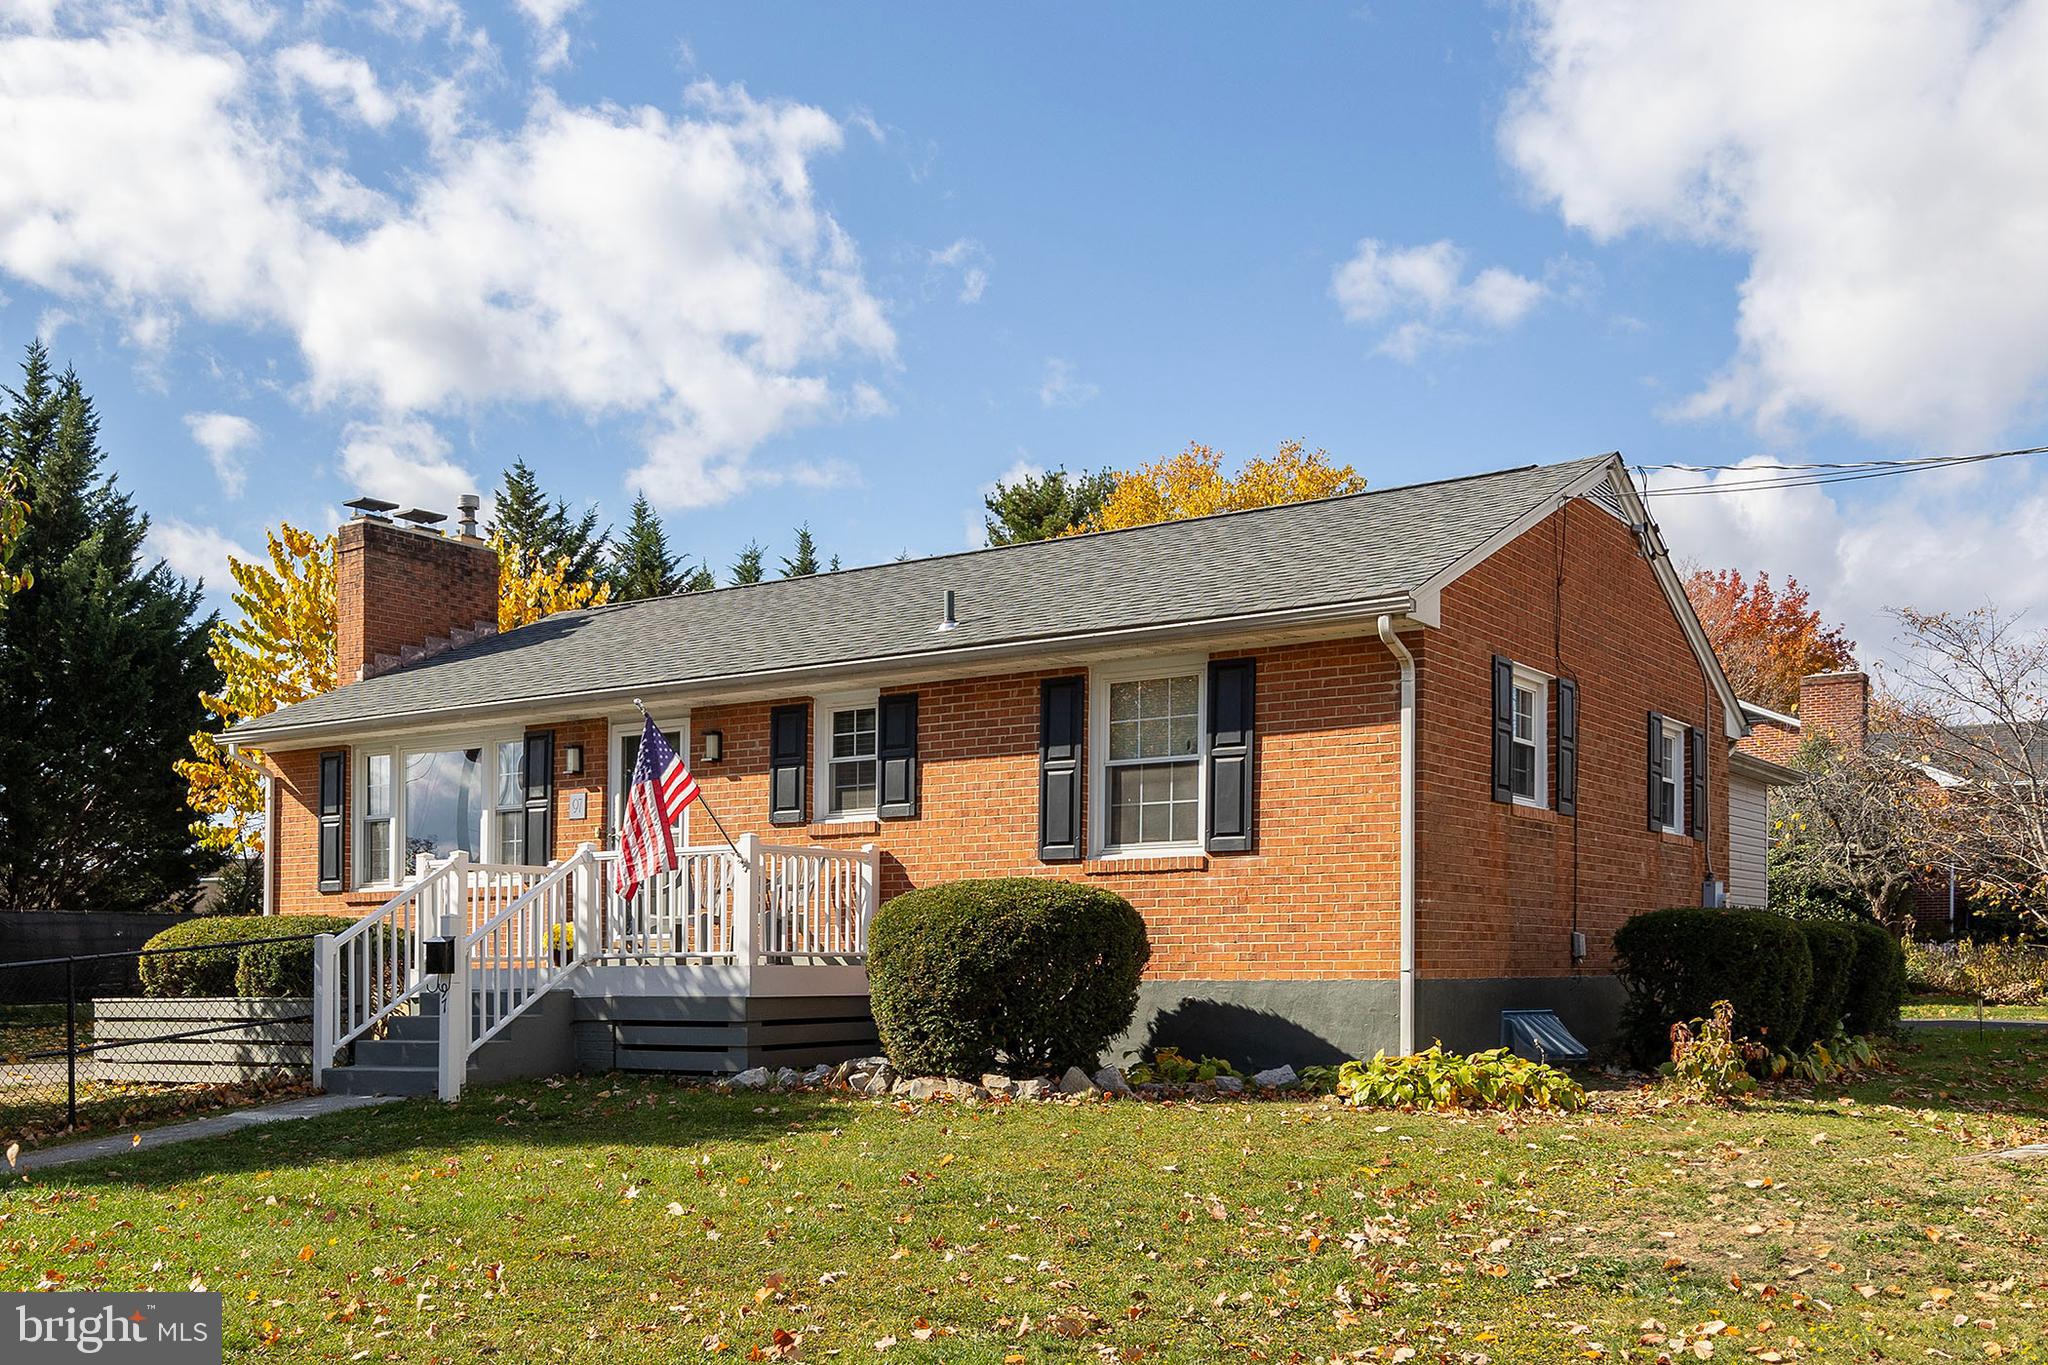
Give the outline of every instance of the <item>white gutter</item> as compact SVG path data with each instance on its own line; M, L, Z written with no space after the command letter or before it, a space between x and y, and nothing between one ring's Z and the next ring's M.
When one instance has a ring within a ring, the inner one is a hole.
M1401 1055L1412 1054L1415 1050L1415 797L1417 696L1414 656L1394 631L1392 616L1380 615L1377 624L1379 637L1398 661L1400 672L1399 887L1398 1045Z

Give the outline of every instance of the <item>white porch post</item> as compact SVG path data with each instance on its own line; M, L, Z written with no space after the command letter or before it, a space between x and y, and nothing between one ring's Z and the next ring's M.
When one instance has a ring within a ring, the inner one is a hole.
M446 885L449 896L440 921L440 935L453 939L453 961L443 1002L439 1062L439 1098L448 1103L458 1099L464 1083L472 1024L472 1008L467 937L469 932L468 856L459 850L450 860Z
M734 878L732 940L739 987L742 995L750 996L756 949L757 922L763 907L763 890L765 881L759 837L751 832L742 834L737 841L740 865Z
M573 960L579 962L591 960L598 956L602 931L602 897L606 890L595 859L596 845L588 841L579 843L575 857L581 863L574 881Z
M338 957L333 934L323 934L315 937L313 970L311 1083L316 1091L323 1088L324 1071L332 1066L339 1006L336 993L340 984Z
M870 925L879 906L879 849L875 843L866 843L860 848L863 856L862 870L861 901L859 911L857 951L864 957L868 950Z

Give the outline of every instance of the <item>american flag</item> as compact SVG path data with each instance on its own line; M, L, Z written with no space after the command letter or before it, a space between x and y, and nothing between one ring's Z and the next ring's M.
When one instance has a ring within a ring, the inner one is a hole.
M650 716L645 719L632 781L624 803L617 883L621 896L631 897L645 878L676 865L672 831L687 807L700 796L699 785L683 760L668 743Z

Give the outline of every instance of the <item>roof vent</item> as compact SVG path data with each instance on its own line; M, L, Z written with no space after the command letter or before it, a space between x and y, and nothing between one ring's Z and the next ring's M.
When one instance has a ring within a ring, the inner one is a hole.
M419 529L428 530L447 519L446 514L418 508L411 508L397 514L398 519L410 523Z
M397 508L399 504L364 495L343 504L347 508L355 512L358 518L382 521L387 520L386 514Z
M943 607L943 617L938 629L945 631L955 629L958 625L956 610L956 595L954 590L949 589L944 592Z
M466 493L458 497L459 532L462 537L473 540L478 537L477 513L480 507L480 497L473 493Z

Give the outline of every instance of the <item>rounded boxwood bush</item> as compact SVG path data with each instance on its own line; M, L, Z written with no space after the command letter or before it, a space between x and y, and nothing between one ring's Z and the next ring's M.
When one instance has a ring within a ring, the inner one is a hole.
M1790 920L1764 910L1679 907L1646 912L1629 919L1614 935L1616 970L1629 996L1622 1019L1622 1046L1639 1065L1652 1065L1668 1059L1670 1025L1710 1015L1715 1001L1726 999L1734 1006L1736 1032L1773 1048L1789 1047L1798 1037L1813 982L1813 962L1804 933Z
M881 906L870 929L868 962L870 1002L884 1048L896 1068L909 1075L942 1075L971 1079L1002 1065L1019 1072L1057 1071L1073 1065L1088 1067L1134 1015L1138 982L1150 952L1143 919L1125 899L1104 889L1049 879L1005 878L959 881L910 891Z
M1801 1048L1832 1037L1843 1024L1843 1009L1858 956L1858 938L1847 923L1825 920L1794 920L1805 937L1813 965L1813 979L1796 1044Z
M163 930L144 943L144 949L191 948L196 950L143 956L137 962L143 995L160 998L232 996L238 994L305 994L310 992L311 941L305 941L305 987L294 991L242 991L237 982L245 953L298 945L223 946L209 949L203 945L229 945L252 939L274 939L292 935L340 932L355 921L343 916L205 916ZM265 968L251 980L284 979L276 969Z
M1906 969L1903 949L1898 939L1878 923L1867 919L1855 921L1848 926L1857 941L1857 950L1844 997L1843 1018L1845 1030L1856 1037L1895 1032L1906 991Z
M311 936L280 942L250 944L241 950L234 978L234 995L254 997L303 997L312 995L315 946ZM296 916L281 920L273 916L266 921L271 931L253 936L267 938L279 933L337 934L357 921L343 916ZM394 960L402 960L402 947L394 947Z

